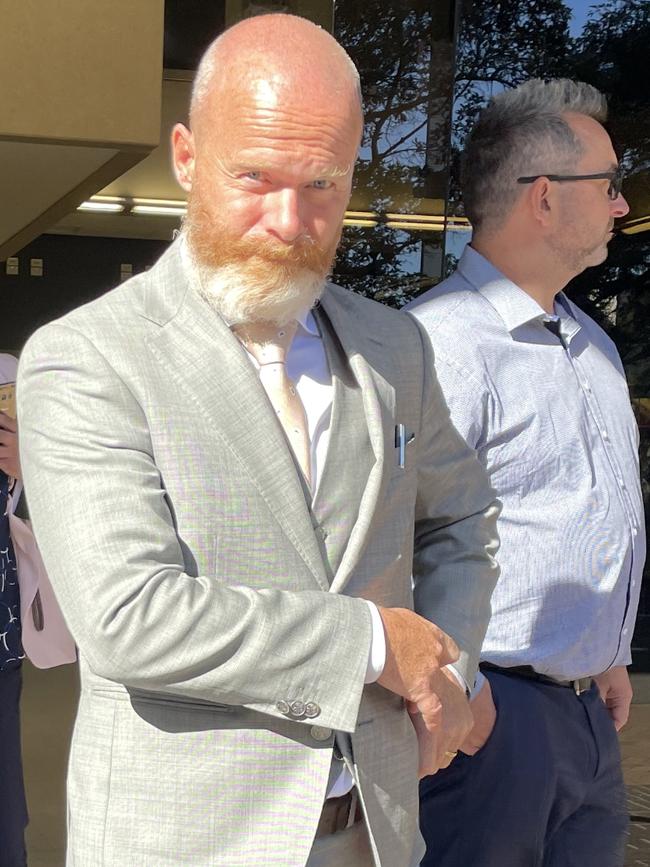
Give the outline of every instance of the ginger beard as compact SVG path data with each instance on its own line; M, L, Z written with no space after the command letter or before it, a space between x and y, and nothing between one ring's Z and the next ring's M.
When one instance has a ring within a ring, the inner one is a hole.
M183 226L192 259L198 271L198 291L207 303L231 325L265 321L282 325L303 314L314 305L322 293L335 256L341 234L341 228L330 246L325 249L307 237L300 238L290 245L262 238L241 237L229 232L227 221L216 220L202 203L199 188L195 185L188 198L187 214Z

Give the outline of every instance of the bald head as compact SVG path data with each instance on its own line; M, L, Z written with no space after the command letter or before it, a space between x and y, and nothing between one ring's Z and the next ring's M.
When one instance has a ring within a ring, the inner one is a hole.
M346 53L326 31L296 16L274 14L247 19L226 32L209 47L197 73L190 115L191 129L177 123L172 132L173 163L177 179L188 195L188 210L184 228L194 261L201 267L202 283L212 286L208 297L230 322L249 321L256 317L281 324L309 309L319 295L334 258L351 193L353 172L363 126L358 73Z
M207 49L201 61L195 78L190 109L190 124L193 129L201 126L206 116L210 117L223 98L242 91L263 96L272 92L278 100L302 100L316 105L322 101L336 100L341 106L346 106L361 125L361 92L358 72L348 54L329 33L306 19L286 14L268 14L243 20L220 35Z

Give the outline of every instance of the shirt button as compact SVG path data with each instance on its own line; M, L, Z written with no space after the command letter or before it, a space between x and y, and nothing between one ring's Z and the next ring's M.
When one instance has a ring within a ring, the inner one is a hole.
M318 726L312 726L310 730L310 734L314 740L322 742L329 740L332 735L332 730L329 728Z
M603 430L602 435L604 440L608 442L609 440L609 436L607 431L605 430Z
M290 711L292 716L297 717L302 717L305 713L305 703L300 700L295 700L290 703Z
M290 715L291 711L288 702L284 701L285 700L281 700L276 703L276 709L284 715Z

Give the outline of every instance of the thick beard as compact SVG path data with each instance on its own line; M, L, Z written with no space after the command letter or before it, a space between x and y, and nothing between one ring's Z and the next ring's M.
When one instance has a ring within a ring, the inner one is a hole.
M329 248L322 248L309 238L300 238L290 246L266 239L242 238L230 233L227 222L214 219L202 205L195 189L188 202L188 212L183 226L191 258L197 270L197 290L204 300L231 325L236 325L263 321L283 325L311 309L322 293L335 256L340 234Z

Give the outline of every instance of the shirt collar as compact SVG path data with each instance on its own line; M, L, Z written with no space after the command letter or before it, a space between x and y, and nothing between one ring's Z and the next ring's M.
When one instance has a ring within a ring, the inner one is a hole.
M310 309L297 317L298 324L309 336L320 337L320 333L314 316Z
M468 245L464 250L457 268L464 278L473 285L476 289L491 305L499 315L510 332L524 324L536 319L542 321L549 316L540 305L532 297L506 277L482 255Z

